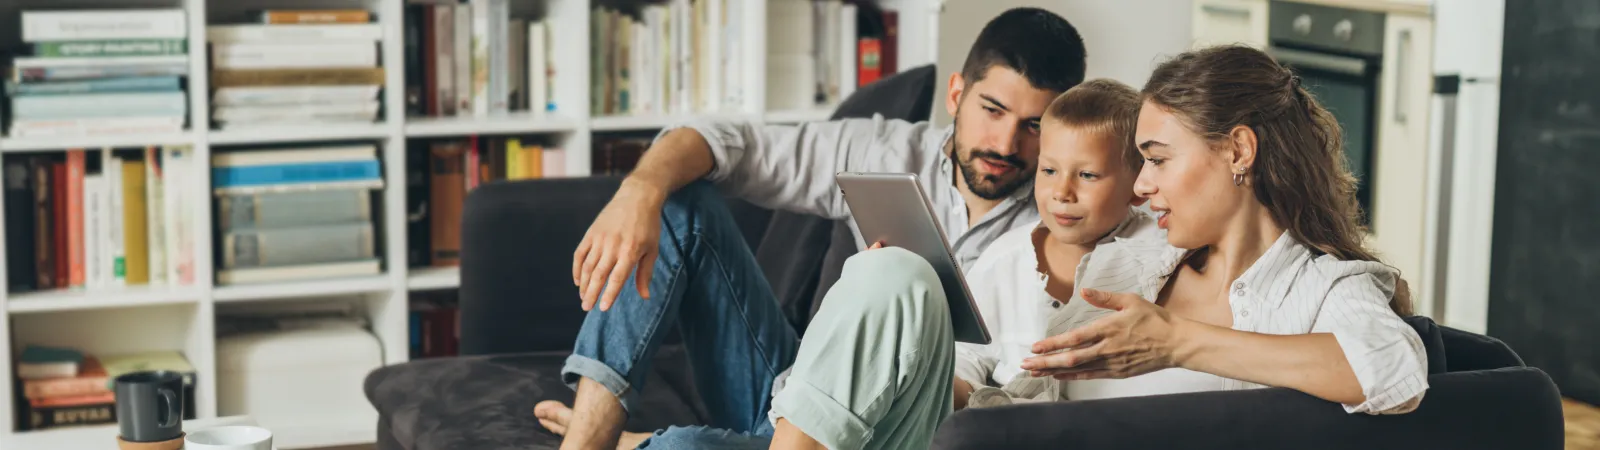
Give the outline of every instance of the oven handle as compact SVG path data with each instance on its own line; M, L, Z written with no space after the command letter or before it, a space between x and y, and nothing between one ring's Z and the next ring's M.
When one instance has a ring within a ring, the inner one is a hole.
M1278 47L1271 47L1268 51L1274 58L1287 65L1360 77L1366 75L1368 62L1359 58L1319 53Z

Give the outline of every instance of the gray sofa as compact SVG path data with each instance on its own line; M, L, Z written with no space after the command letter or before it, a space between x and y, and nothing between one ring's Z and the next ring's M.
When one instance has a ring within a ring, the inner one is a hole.
M556 449L560 439L542 428L531 413L534 403L551 398L570 402L574 394L560 380L558 371L571 347L583 316L569 275L571 251L620 182L615 177L490 183L469 195L464 216L461 286L461 357L412 361L375 370L366 380L365 393L379 413L379 450L501 450ZM1015 448L1130 449L1169 448L1348 448L1561 449L1563 433L1558 391L1545 373L1527 366L1499 340L1434 325L1423 317L1407 319L1424 338L1430 358L1431 388L1421 408L1412 414L1380 417L1345 414L1339 406L1287 389L1203 393L1009 407L956 413L941 428L934 447L944 449ZM836 278L843 259L858 250L838 222L784 212L772 212L730 199L731 209L796 329L803 331L820 295ZM642 392L644 408L625 425L630 431L650 431L672 425L705 424L710 420L693 384L683 348L670 336ZM925 117L931 104L933 68L924 66L861 90L835 116L882 114L891 117Z

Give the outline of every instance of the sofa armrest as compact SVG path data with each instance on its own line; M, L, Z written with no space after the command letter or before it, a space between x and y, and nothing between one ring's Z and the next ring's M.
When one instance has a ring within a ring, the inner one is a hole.
M571 279L572 254L597 215L611 199L622 180L618 176L499 181L479 186L468 195L463 211L460 298L460 354L465 355L570 351L585 314L580 305L579 294ZM758 242L771 212L741 201L729 200L729 206L748 243Z
M1462 449L1562 449L1564 438L1562 411L1558 390L1546 373L1526 367L1431 375L1430 388L1418 409L1408 414L1381 416L1345 413L1340 406L1290 389L1278 388L1025 405L957 412L942 425L934 441L934 449L1035 448L1070 449L1144 449L1167 448L1204 449L1284 448L1307 449L1400 449L1439 448Z

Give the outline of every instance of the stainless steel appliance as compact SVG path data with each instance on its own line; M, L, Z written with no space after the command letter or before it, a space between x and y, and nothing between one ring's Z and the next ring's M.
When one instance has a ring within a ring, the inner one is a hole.
M1348 164L1358 181L1358 199L1361 206L1363 224L1370 225L1374 188L1372 173L1377 150L1378 104L1384 45L1385 14L1379 12L1273 0L1268 9L1268 53L1301 76L1301 82L1337 119L1343 130L1344 151Z

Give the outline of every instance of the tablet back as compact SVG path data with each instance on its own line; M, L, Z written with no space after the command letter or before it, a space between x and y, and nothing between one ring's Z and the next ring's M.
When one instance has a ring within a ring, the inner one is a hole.
M950 305L954 336L958 342L988 344L991 339L949 244L949 240L934 215L932 206L915 175L903 173L846 173L837 174L836 178L858 229L867 244L883 240L886 245L906 249L922 257L930 263L939 277Z

